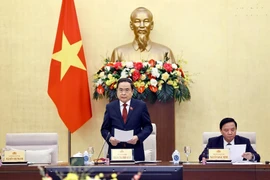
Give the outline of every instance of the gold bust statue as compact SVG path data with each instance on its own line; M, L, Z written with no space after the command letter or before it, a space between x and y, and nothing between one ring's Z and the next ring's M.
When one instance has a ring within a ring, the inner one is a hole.
M130 19L130 27L133 31L135 36L133 42L120 46L114 49L112 55L111 60L112 62L117 61L143 61L152 59L157 60L164 60L165 53L168 53L169 61L173 63L175 62L175 60L172 52L169 48L165 46L151 41L149 35L154 26L153 17L152 13L147 9L143 7L139 7L134 10L131 14Z

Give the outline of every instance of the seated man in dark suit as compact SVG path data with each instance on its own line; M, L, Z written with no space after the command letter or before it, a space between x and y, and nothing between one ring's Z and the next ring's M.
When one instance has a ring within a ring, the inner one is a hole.
M232 118L224 118L220 123L220 131L222 135L215 137L209 138L207 145L204 150L199 157L200 162L204 156L206 159L208 155L208 149L222 149L226 147L227 145L242 144L246 144L246 151L242 156L243 158L247 160L260 162L260 156L252 147L249 139L236 135L237 129L237 125L236 121Z

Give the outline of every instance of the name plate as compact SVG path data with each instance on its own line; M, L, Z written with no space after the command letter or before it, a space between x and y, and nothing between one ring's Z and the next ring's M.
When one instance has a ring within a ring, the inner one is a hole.
M134 161L133 154L133 149L111 149L111 161Z
M25 159L25 150L11 150L9 151L5 151L4 153L4 157L3 162L23 162L27 161Z
M229 149L209 149L209 160L230 160L229 157Z

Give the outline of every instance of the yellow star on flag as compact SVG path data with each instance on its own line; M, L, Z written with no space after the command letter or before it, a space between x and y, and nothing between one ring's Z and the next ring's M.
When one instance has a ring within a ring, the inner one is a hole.
M62 40L62 49L52 55L52 59L56 60L60 62L61 62L61 81L62 79L70 67L71 66L73 66L81 69L86 71L86 69L84 65L78 56L78 52L80 51L82 45L82 41L80 40L73 44L70 44L66 36L65 37L65 33L63 33Z

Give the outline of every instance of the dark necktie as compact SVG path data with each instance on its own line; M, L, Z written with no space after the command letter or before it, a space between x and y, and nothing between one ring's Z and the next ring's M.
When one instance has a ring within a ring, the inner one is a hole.
M126 108L127 104L125 102L123 105L124 107L123 108L122 115L124 123L126 123L127 115L127 109Z
M226 144L229 145L233 145L230 143Z

